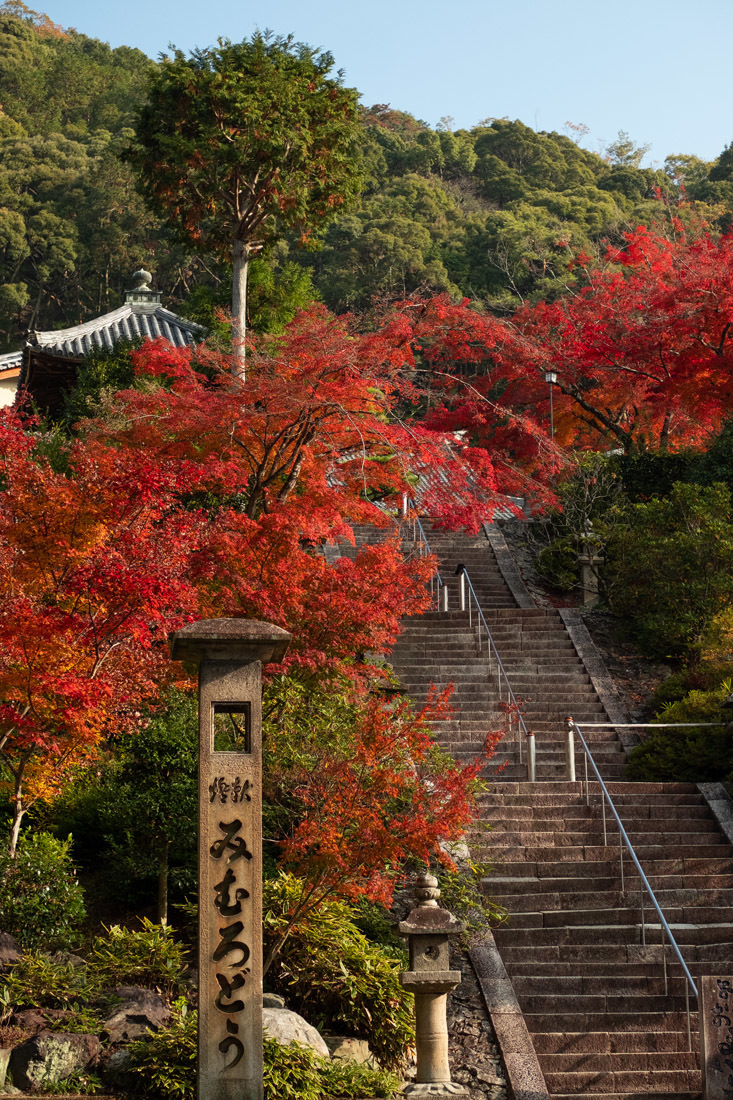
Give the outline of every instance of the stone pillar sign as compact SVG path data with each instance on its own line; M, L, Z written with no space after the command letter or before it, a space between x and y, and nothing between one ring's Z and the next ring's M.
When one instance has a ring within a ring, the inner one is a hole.
M733 977L720 977L704 976L700 979L699 998L699 1012L703 1093L704 1100L729 1100L733 1095Z
M199 1035L198 1100L262 1100L262 1048L261 747L261 665L283 659L291 635L274 625L245 619L213 619L192 623L172 636L173 659L199 663Z

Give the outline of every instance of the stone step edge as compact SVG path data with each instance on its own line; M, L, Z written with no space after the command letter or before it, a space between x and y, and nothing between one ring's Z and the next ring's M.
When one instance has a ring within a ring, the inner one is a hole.
M510 1097L530 1097L534 1100L551 1100L537 1056L521 1009L491 931L486 928L481 940L469 950L469 957L494 1030L496 1040L506 1071Z

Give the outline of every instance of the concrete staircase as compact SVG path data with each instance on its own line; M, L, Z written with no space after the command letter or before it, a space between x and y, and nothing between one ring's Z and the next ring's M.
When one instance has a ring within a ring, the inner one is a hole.
M633 784L620 781L626 756L614 732L586 725L609 719L557 611L518 607L500 571L488 540L428 531L431 548L439 555L443 577L451 586L451 609L408 620L391 661L406 690L420 703L432 685L455 684L453 715L435 728L440 742L460 759L472 758L501 717L496 663L479 647L475 621L457 609L457 565L466 566L527 724L537 739L537 783L529 784L515 726L485 773L493 778L483 801L483 821L492 827L472 837L473 858L494 865L485 887L512 914L509 923L494 934L532 1039L550 1096L624 1100L653 1096L658 1100L693 1100L701 1095L698 1056L688 1051L685 987L680 968L667 946L668 991L666 996L660 921L647 903L643 944L640 884L627 856L622 891L617 830L610 816L604 845L598 783L589 784L590 807L582 784L564 781L565 717L571 713L582 729L692 974L728 973L733 955L733 852L698 788L687 784ZM692 1013L692 1051L697 1051L696 1016ZM583 775L581 754L576 750L577 775Z

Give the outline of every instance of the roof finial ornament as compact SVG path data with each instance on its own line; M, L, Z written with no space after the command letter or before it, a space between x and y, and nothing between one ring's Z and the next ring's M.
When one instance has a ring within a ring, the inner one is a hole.
M140 313L144 314L154 312L160 305L160 293L151 290L152 274L142 266L132 274L132 287L125 294L125 304L131 306L134 313Z
M132 274L132 289L137 291L148 290L152 281L152 274L144 268L142 267Z

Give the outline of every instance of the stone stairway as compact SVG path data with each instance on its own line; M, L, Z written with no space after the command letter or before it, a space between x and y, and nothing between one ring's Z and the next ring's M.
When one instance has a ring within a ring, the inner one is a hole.
M645 947L642 942L641 892L638 876L625 856L625 891L621 886L617 827L608 820L608 846L603 845L599 784L590 784L591 807L587 806L582 783L552 782L533 784L509 782L495 785L484 797L482 819L493 827L476 838L473 855L495 866L485 886L512 914L507 927L495 931L495 938L533 1040L549 1093L554 1097L593 1096L603 1100L649 1096L687 1100L700 1095L695 1000L691 998L692 1054L688 1051L685 983L680 966L667 946L668 996L665 992L661 923L645 901ZM728 971L733 951L733 854L696 785L610 782L608 787L637 854L693 976Z
M466 567L502 663L528 728L535 734L538 778L561 778L565 773L565 742L566 718L570 713L578 723L608 721L608 717L557 610L518 607L503 577L485 535L472 537L428 530L431 549L440 559L442 576L449 589L449 612L433 611L406 621L405 628L393 651L392 662L406 691L419 703L425 702L431 683L441 688L454 683L454 717L435 726L440 741L459 759L472 759L481 751L487 733L505 723L501 704L510 700L494 658L490 657L485 633L478 631L478 615L459 611L459 581L455 571L460 564ZM605 779L621 776L626 758L614 730L586 728L584 732ZM493 767L502 765L504 778L527 778L526 745L520 749L520 725L513 721L511 733L505 736ZM576 748L576 768L582 767L582 753Z
M460 759L472 758L501 718L496 662L488 660L485 637L480 650L475 621L457 609L457 565L466 566L526 721L537 740L537 783L526 782L526 762L520 760L516 723L487 769L491 787L483 797L482 819L492 827L471 837L473 858L494 865L485 889L511 913L511 920L494 935L532 1039L550 1096L624 1100L652 1096L659 1100L691 1100L700 1096L695 1012L692 1016L692 1054L688 1049L684 983L680 966L666 947L668 987L666 995L661 930L657 914L646 904L644 945L639 880L627 856L622 890L617 829L609 814L604 846L598 783L589 783L590 807L582 784L564 781L565 717L571 713L583 731L692 975L729 972L733 949L733 852L697 786L682 784L633 784L620 781L626 755L613 730L595 729L587 723L609 721L603 705L557 611L517 606L487 539L427 531L450 591L450 610L409 619L391 659L405 689L420 703L433 685L455 684L453 715L435 727L440 742ZM583 776L581 753L576 749L578 776Z

